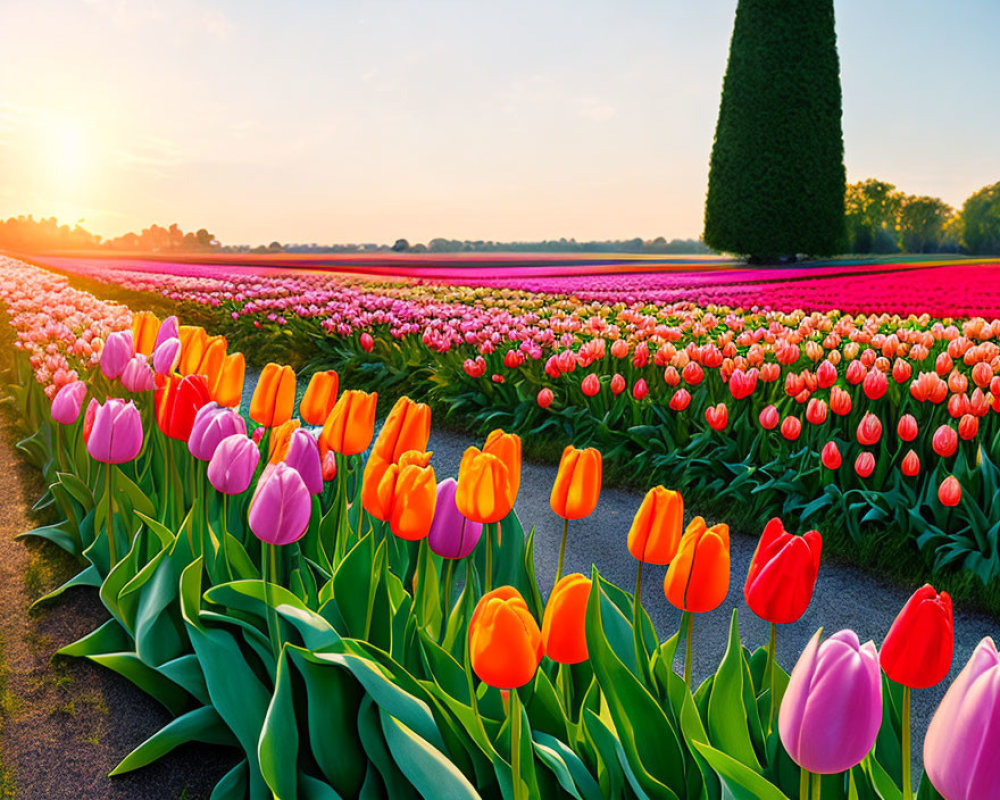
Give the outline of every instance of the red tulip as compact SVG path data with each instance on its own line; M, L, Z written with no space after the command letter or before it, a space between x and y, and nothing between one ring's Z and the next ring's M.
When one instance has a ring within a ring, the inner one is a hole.
M887 390L888 384L885 374L877 370L870 370L863 381L863 390L867 397L872 400L877 400L884 396Z
M800 537L786 532L780 519L774 518L767 523L752 559L744 588L744 597L751 610L762 619L775 624L786 624L796 622L805 611L812 597L819 566L822 547L822 537L813 529Z
M897 357L893 365L892 372L893 378L897 383L902 384L909 380L912 374L912 368L909 362Z
M865 446L870 446L874 445L880 440L882 433L882 424L878 417L868 411L859 423L857 430L857 439L859 443Z
M958 444L958 437L956 431L948 425L941 425L935 432L932 439L932 446L934 450L939 456L948 457L954 455Z
M374 345L374 340L370 333L365 332L360 335L360 345L365 352L372 352Z
M808 422L814 425L821 425L826 421L828 414L828 407L825 401L817 398L813 398L809 400L806 412L806 418Z
M691 385L697 385L703 380L704 372L701 366L693 361L689 361L684 367L682 371L682 377L687 384Z
M875 466L875 459L873 453L866 451L862 451L858 456L855 462L855 472L862 478L866 478L870 476L874 470Z
M681 378L675 366L670 365L665 369L663 377L666 384L672 387L676 387L680 382Z
M935 363L935 370L940 377L951 372L953 368L953 360L946 352L942 352L938 356Z
M919 474L920 470L920 461L918 456L911 448L904 457L901 463L901 470L904 476L913 477Z
M830 441L824 447L821 454L821 461L824 467L833 470L839 469L842 464L842 458L838 446L834 441Z
M681 388L674 393L669 403L669 407L675 411L682 411L686 409L690 403L691 399L691 394L685 389Z
M769 405L760 412L758 419L761 426L767 430L772 430L779 424L780 418L776 406Z
M537 400L538 404L541 408L546 409L550 407L554 399L553 391L548 387L544 387L537 393Z
M958 426L958 433L961 438L966 441L974 439L978 432L979 422L979 418L970 414L966 414L961 417Z
M845 416L851 413L853 402L849 393L838 387L833 387L831 391L830 400L830 409L839 416Z
M836 382L837 378L837 370L835 365L828 360L824 360L818 367L816 372L817 384L819 388L828 388Z
M724 430L728 423L728 409L725 403L720 403L715 406L711 406L706 409L705 414L706 420L711 428L717 431Z
M941 503L946 506L951 507L957 506L961 499L961 485L955 476L951 475L944 479L940 485L938 491L938 498Z
M789 416L782 420L780 431L784 438L790 441L796 440L799 436L801 432L801 422L797 417Z
M916 419L911 414L907 414L899 419L897 426L897 434L902 441L910 442L914 440L918 434L918 425Z
M847 370L845 376L849 384L856 385L862 382L868 374L865 365L860 361L852 361Z
M758 373L756 369L751 369L746 372L738 369L733 372L729 379L729 389L734 399L742 399L752 395L756 388L758 377Z
M922 689L932 687L944 680L951 668L954 646L954 631L952 602L947 592L937 593L931 585L925 584L911 596L894 621L881 648L880 665L890 679L912 689Z
M619 373L615 373L610 382L610 388L613 395L618 396L626 387L626 382L623 376Z
M633 397L637 400L642 400L648 395L649 391L645 379L640 378L633 387Z
M584 378L581 384L581 389L584 395L588 397L596 396L600 390L600 383L596 374L591 373Z

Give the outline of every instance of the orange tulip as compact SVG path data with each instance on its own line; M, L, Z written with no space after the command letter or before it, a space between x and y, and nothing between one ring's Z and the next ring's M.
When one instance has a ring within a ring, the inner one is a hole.
M329 449L346 456L360 454L369 448L374 432L375 415L378 393L367 393L356 390L349 390L341 394L325 423L320 438L321 450L325 453Z
M550 505L555 513L567 520L580 519L590 514L596 506L600 492L602 476L602 455L596 448L578 449L568 445L563 452L550 498Z
M385 460L391 463L398 462L403 453L412 450L424 451L427 447L430 433L431 411L428 405L421 403L415 403L404 395L397 400L378 435L373 452L377 453Z
M294 402L296 386L295 374L291 367L270 363L264 367L252 396L249 415L252 420L265 427L272 428L282 424L291 418Z
M680 610L698 613L710 611L722 603L728 591L730 575L729 525L719 524L708 528L703 518L699 516L692 520L681 539L678 554L671 563L664 580L664 591L669 602Z
M390 528L395 535L406 540L415 541L426 537L430 530L436 503L437 484L433 467L429 466L430 453L410 451L403 454L398 464L390 464L381 477L376 491L367 493L363 500L365 509L378 519L389 522Z
M339 385L338 373L332 370L321 372L313 373L299 407L299 415L304 422L309 425L323 425L326 421L336 402Z
M217 383L226 358L228 343L224 336L219 335L207 338L204 352L195 373L203 375L207 378L210 387Z
M381 519L384 518L374 510L382 507L382 501L378 498L382 479L393 464L385 460L381 455L373 451L370 455L366 464L362 480L362 506L375 516ZM401 455L401 459L406 458L408 464L417 463L421 466L427 466L431 457L431 453L422 451L409 451Z
M558 581L548 599L543 618L542 639L546 654L557 663L570 664L580 663L588 658L588 652L585 631L585 617L592 584L591 580L579 573L573 573L565 576Z
M662 486L656 486L647 492L635 516L628 535L627 543L629 551L633 557L642 562L660 565L668 564L674 559L680 543L683 526L683 499L679 492L668 490Z
M135 352L147 356L151 354L154 348L161 321L152 312L141 311L133 313L132 322L132 333Z
M480 680L492 687L503 689L515 689L532 681L544 652L541 633L523 598L516 589L510 586L503 586L481 596L470 621L468 638L471 665Z
M510 498L510 506L513 507L519 490L521 474L521 457L522 445L520 437L515 434L507 434L501 429L497 429L490 432L485 441L482 452L497 456L507 467L508 471Z
M220 368L217 373L215 381L211 388L212 397L220 406L235 407L241 403L243 392L245 373L245 361L242 353L237 352L226 356Z
M485 524L499 522L509 514L512 508L512 493L510 487L510 475L507 465L496 455L483 452L475 447L468 447L463 455L460 465L455 499L459 512L471 521Z
M268 462L272 464L276 464L284 460L288 453L290 447L292 435L296 429L300 428L300 422L296 419L289 419L280 425L274 428L270 439L268 451Z
M181 352L180 361L178 366L179 372L183 375L197 374L197 369L200 364L207 345L207 333L203 327L183 325L178 328L181 345Z

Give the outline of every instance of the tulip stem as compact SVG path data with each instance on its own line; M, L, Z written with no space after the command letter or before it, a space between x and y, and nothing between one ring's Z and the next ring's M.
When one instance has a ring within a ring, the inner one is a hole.
M814 774L812 778L812 800L820 800L821 796L821 780L822 776L819 774Z
M911 710L911 689L908 685L903 687L901 733L902 769L902 800L912 800L911 775L911 724L910 720Z
M451 609L451 598L452 594L454 565L455 559L447 559L445 566L442 593L442 598L444 602L444 622L446 625Z
M693 615L690 611L685 611L682 616L686 615L687 619L684 675L684 681L690 692L692 686L692 672L693 650Z
M493 572L492 565L492 533L490 529L490 525L488 523L484 525L486 537L485 562L485 574L484 579L485 593L489 593L492 589Z
M633 625L637 666L645 674L644 665L648 662L648 658L644 642L641 596L643 561L639 559L637 570L633 601Z
M800 800L809 800L810 794L810 773L804 768L800 768L800 783L799 796Z
M262 557L262 567L265 595L265 603L267 610L268 633L272 651L277 666L280 650L280 642L277 613L273 602L273 582L276 578L277 567L276 546L270 543L264 543L265 552Z
M231 582L233 579L232 567L228 555L228 546L227 542L228 536L228 495L221 492L222 518L221 534L222 542L222 551L226 572Z
M106 527L107 531L109 558L109 575L117 563L115 541L115 536L113 510L113 467L111 463L107 461L106 465L107 515Z
M518 800L522 797L520 775L520 755L521 712L518 693L516 688L509 691L509 707L512 775L513 791L513 800Z
M770 633L768 651L767 669L769 683L770 703L768 727L768 736L773 732L776 703L775 692L776 650L776 625L772 622L770 625Z
M563 572L564 559L568 530L568 519L564 519L563 529L562 534L557 567L556 580L556 584L561 579Z

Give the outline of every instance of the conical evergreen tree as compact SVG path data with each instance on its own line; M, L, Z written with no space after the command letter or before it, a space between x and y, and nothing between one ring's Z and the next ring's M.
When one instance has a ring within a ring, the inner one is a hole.
M841 90L832 0L739 0L711 159L703 241L712 248L764 261L800 254L830 255L844 245L844 179Z

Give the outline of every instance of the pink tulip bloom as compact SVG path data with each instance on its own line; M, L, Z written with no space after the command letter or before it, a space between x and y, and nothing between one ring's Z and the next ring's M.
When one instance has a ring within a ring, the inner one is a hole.
M154 390L155 386L154 375L145 357L137 353L127 364L121 375L122 385L129 391L135 393Z
M164 342L170 339L179 339L179 331L178 318L175 316L171 316L164 319L160 325L154 345L154 350L158 349Z
M86 443L88 452L92 458L103 463L120 464L134 459L141 450L143 442L143 433L141 417L139 411L131 401L127 402L117 398L111 398L104 404L96 407L92 426Z
M925 770L935 789L948 800L1000 800L1000 760L995 756L1000 734L1000 659L992 638L986 636L979 644L964 668L945 694L928 727L924 742L923 757Z
M51 409L52 418L57 422L66 425L75 423L79 417L83 401L87 392L87 385L81 381L74 381L65 385L60 389L52 400Z
M248 489L260 459L260 452L255 443L245 435L237 433L222 439L216 447L207 468L207 476L213 487L221 493L231 495L240 494Z
M433 552L445 558L457 559L466 557L475 549L482 535L482 524L468 520L459 512L455 501L457 482L452 477L438 483L435 510L428 538L428 544Z
M312 506L311 495L298 471L282 462L268 467L261 477L251 503L248 518L250 528L257 537L266 543L276 545L290 544L301 538L307 530Z
M179 338L174 337L163 340L155 348L153 354L153 366L156 374L167 375L175 371L178 365L180 359L181 343Z
M779 731L782 742L793 761L804 769L817 774L832 774L845 771L860 763L872 749L882 721L882 684L878 653L872 641L862 645L854 631L842 630L820 644L821 629L812 638L793 669L779 712Z
M116 331L108 336L101 355L100 364L101 371L109 380L119 378L123 373L128 363L134 355L134 349L131 331Z
M317 442L314 436L303 428L297 428L291 435L288 452L284 459L284 463L296 470L305 484L310 494L320 494L323 490L323 471Z
M196 458L202 461L211 461L218 446L227 437L238 434L245 437L246 425L243 418L231 410L220 406L213 401L199 408L195 416L188 442L188 450Z

